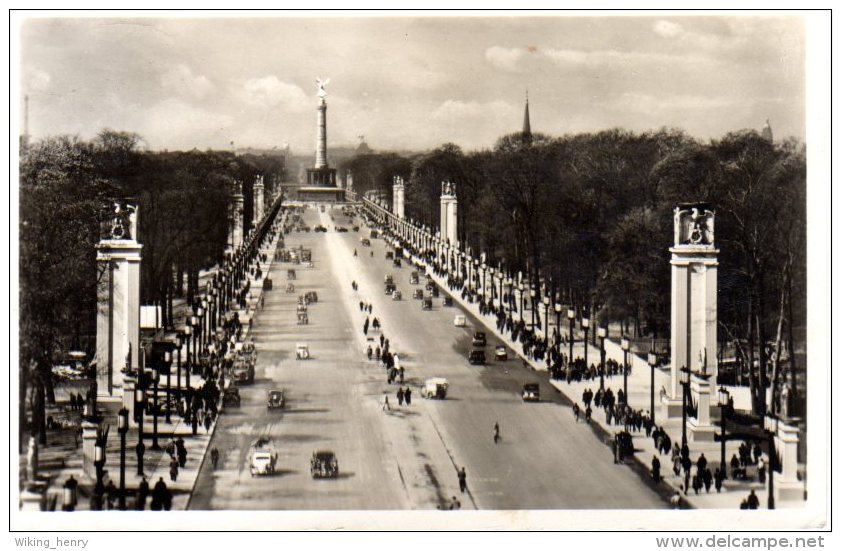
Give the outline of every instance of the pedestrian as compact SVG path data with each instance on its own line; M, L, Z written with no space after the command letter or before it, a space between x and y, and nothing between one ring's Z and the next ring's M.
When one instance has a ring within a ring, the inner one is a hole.
M214 471L217 467L218 462L219 458L219 452L217 448L213 447L211 451L211 460Z
M146 500L149 494L149 486L147 480L145 476L143 476L141 481L138 486L135 503L135 509L139 511L145 510Z
M580 408L579 406L576 402L573 406L573 412L575 419L576 423L578 423L580 414Z
M398 388L397 395L398 405L401 406L403 405L403 401L404 395L403 390L402 388Z
M152 499L150 509L154 511L161 511L164 507L164 503L166 500L168 489L161 476L155 485L152 492Z
M390 411L388 397L387 393L384 393L384 400L382 410L385 411Z
M136 452L138 468L138 475L143 475L143 469L140 467L143 463L143 459L145 452L145 445L141 439L136 446Z
M710 469L708 468L703 471L701 476L702 480L706 493L709 493L713 480L713 475Z
M655 454L652 460L652 469L651 471L652 477L655 483L659 483L661 476L660 474L661 464L659 460Z
M747 499L747 508L751 510L756 510L759 506L759 501L758 497L755 493L755 490L752 489Z
M412 395L411 389L407 386L404 392L404 400L407 406L411 405L411 393Z
M462 467L458 472L459 487L462 494L467 490L466 474L465 467Z
M209 430L212 424L212 417L211 415L208 411L205 415L204 420L204 426L206 430L206 433L209 433Z
M588 404L585 410L585 418L587 423L589 424L591 419L592 413L592 409Z
M766 475L766 465L764 460L761 455L757 460L757 472L758 478L760 483L765 483Z
M179 465L177 460L173 458L170 463L170 477L173 482L177 481L178 474L179 470Z
M724 476L720 468L716 468L714 475L714 482L717 493L720 493L721 489L723 485Z
M69 394L69 398L70 402L69 403L71 411L76 411L77 407L77 403L75 394L71 392Z
M680 503L681 499L680 492L676 490L674 494L670 499L670 502L675 509L679 509L680 507Z

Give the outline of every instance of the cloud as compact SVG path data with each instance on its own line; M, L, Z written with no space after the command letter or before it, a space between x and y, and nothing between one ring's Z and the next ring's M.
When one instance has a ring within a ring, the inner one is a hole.
M231 133L231 128L235 121L233 117L193 106L177 98L169 98L154 105L143 113L143 118L139 125L138 131L148 142L152 148L191 148L198 144L205 144L209 142L226 143Z
M744 103L751 103L752 100L744 100L740 98L726 97L708 97L693 95L667 94L661 96L648 94L634 93L624 93L616 97L605 101L605 106L622 111L630 111L650 115L674 112L707 112L714 109L721 109Z
M677 23L664 20L659 20L654 25L653 30L659 35L664 37L671 38L681 35L684 31L683 26Z
M515 71L521 58L525 55L526 51L519 48L508 48L497 46L489 47L485 52L485 57L488 62L499 68L510 71Z
M511 105L503 101L495 101L482 103L474 101L447 100L432 112L433 117L439 120L468 119L473 119L485 117L497 118L514 112L515 108Z
M299 86L281 80L272 74L264 77L249 79L243 84L241 92L242 99L251 105L263 108L279 106L289 112L302 112L312 108L314 104Z
M681 55L650 52L642 52L607 50L586 51L563 49L549 49L542 52L545 56L560 65L570 65L596 67L601 66L620 66L633 68L632 65L645 64L654 64L658 65L678 63L697 62L704 59L693 55Z
M51 80L50 74L45 71L32 67L25 69L23 87L24 93L40 92L45 90L49 87Z
M191 69L185 65L181 64L173 67L161 76L161 84L164 89L175 93L179 96L198 99L204 98L214 90L214 86L206 76L193 74Z

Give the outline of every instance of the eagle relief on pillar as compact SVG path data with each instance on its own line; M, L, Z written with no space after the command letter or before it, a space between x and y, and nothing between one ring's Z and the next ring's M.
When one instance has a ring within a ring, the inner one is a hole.
M449 182L442 182L442 196L456 196L456 184Z
M113 215L110 221L110 226L103 237L107 239L124 240L129 240L136 239L137 233L137 214L138 206L122 202L113 202Z
M695 203L693 204L682 204L675 207L674 212L674 246L693 246L714 247L714 220L715 212L708 203Z

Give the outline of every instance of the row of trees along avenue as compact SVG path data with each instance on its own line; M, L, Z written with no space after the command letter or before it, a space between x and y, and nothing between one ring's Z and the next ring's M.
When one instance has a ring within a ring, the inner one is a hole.
M91 142L68 136L46 138L23 149L20 164L20 358L20 427L23 432L28 414L43 443L45 439L45 404L54 402L52 364L63 351L80 348L91 356L95 347L97 286L101 280L94 248L102 235L102 228L113 215L113 202L127 200L139 205L139 241L143 244L141 278L141 303L160 306L163 326L173 325L173 298L184 297L189 304L197 292L199 270L221 262L226 247L229 198L237 180L244 184L246 233L249 229L253 204L251 189L256 174L265 174L267 191L283 175L283 157L244 155L216 151L152 152L145 150L142 138L136 134L104 130Z
M778 389L784 370L774 349L803 352L805 341L805 287L806 173L805 146L791 139L775 143L752 131L734 132L705 144L676 130L636 133L615 129L592 134L569 135L558 138L537 134L512 134L499 139L493 149L467 153L450 143L429 152L407 158L392 154L369 154L351 159L341 168L352 170L357 193L375 189L390 195L392 176L401 175L406 182L406 216L434 228L438 226L440 186L443 180L458 183L459 240L476 251L487 252L489 265L500 263L512 274L522 271L535 283L546 284L564 303L593 308L597 321L619 323L634 337L668 337L670 310L670 279L669 250L672 238L672 209L679 202L708 201L716 208L716 244L721 249L719 277L719 334L748 368L754 413L763 414L767 388ZM790 378L793 393L797 395L797 378ZM789 354L791 368L795 367L795 354Z

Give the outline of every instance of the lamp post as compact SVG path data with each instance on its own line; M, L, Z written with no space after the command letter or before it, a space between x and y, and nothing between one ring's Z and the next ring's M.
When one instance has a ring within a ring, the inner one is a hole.
M142 369L139 374L137 386L135 388L135 404L136 420L138 424L137 467L137 475L141 477L144 473L144 452L145 448L143 423L145 412L146 393L145 390L145 373Z
M199 339L202 353L207 343L207 332L206 324L208 315L207 306L208 303L206 298L201 299L201 305L196 313L199 317L200 324Z
M655 419L654 394L655 378L655 370L657 363L657 355L653 352L649 352L648 357L648 363L650 367L650 410L652 425L656 424Z
M117 426L120 437L120 454L119 507L120 510L126 510L125 487L126 439L126 435L128 431L128 416L130 412L124 407L119 410L117 418Z
M170 411L171 397L171 365L172 361L171 352L167 351L164 354L164 365L166 369L166 379L167 383L166 394L166 405L165 422L169 424L171 421Z
M196 316L192 316L184 330L184 332L188 340L187 343L187 347L186 376L186 389L189 395L191 388L191 383L190 379L192 368L192 364L195 358L195 354L191 354L190 348L191 340L193 344L193 348L195 348L195 337L193 334L193 321Z
M496 287L494 283L495 271L494 266L489 267L490 279L491 284L490 287L491 291L490 304L492 306L494 305L495 297L496 293L495 292Z
M482 272L482 297L483 301L487 302L486 291L486 281L487 265L483 262L481 266Z
M151 370L151 373L153 385L153 442L150 449L155 450L160 450L158 443L158 429L157 431L159 407L158 398L158 385L160 377L158 366Z
M569 321L569 350L568 365L571 366L572 365L573 357L574 331L575 311L573 308L569 308L567 312L567 316Z
M689 386L690 376L690 369L683 365L680 370L681 374L682 396L682 445L687 444L687 433L686 429L687 421L687 390Z
M531 322L532 330L534 330L536 321L535 320L536 307L535 302L536 291L532 286L529 291L530 300L531 308L531 314L532 320Z
M548 296L544 295L543 299L544 311L544 338L548 344L549 334L549 326L548 319L550 307L550 300Z
M77 502L78 482L71 475L65 482L63 489L63 505L62 509L67 512L71 512L75 510L75 506Z
M519 287L520 304L519 315L521 324L524 320L523 316L524 300L524 294L525 288L523 284L519 282L518 289Z
M94 495L99 497L96 501L98 504L98 509L101 510L102 506L102 497L104 494L104 486L103 482L105 458L105 443L98 434L96 439L94 460L94 464L96 471L96 483L93 491Z
M181 394L181 369L182 365L181 358L181 350L184 343L184 336L183 332L179 331L176 335L175 344L177 352L177 384L176 386L177 390L176 395L180 400Z
M600 340L600 387L603 391L604 387L604 376L606 367L605 364L605 356L606 358L604 342L607 336L607 327L603 326L599 326L597 329L597 335Z
M722 386L719 389L718 395L721 418L721 431L720 440L721 444L720 453L720 471L723 479L727 479L726 454L725 444L726 442L726 420L729 413L729 401L730 395L728 390Z
M625 403L628 404L628 389L627 385L628 365L628 355L630 347L630 343L629 339L624 335L621 340L621 348L623 351L623 389L625 397Z
M767 505L769 510L775 509L774 484L774 474L777 464L774 438L777 431L778 420L774 413L768 413L763 417L764 425L764 429L768 439L768 453L769 457L768 464L768 498Z
M584 338L583 342L584 346L584 359L585 369L589 368L588 359L588 349L589 347L588 342L588 338L590 323L590 319L587 315L583 315L581 322L581 327L584 332Z

